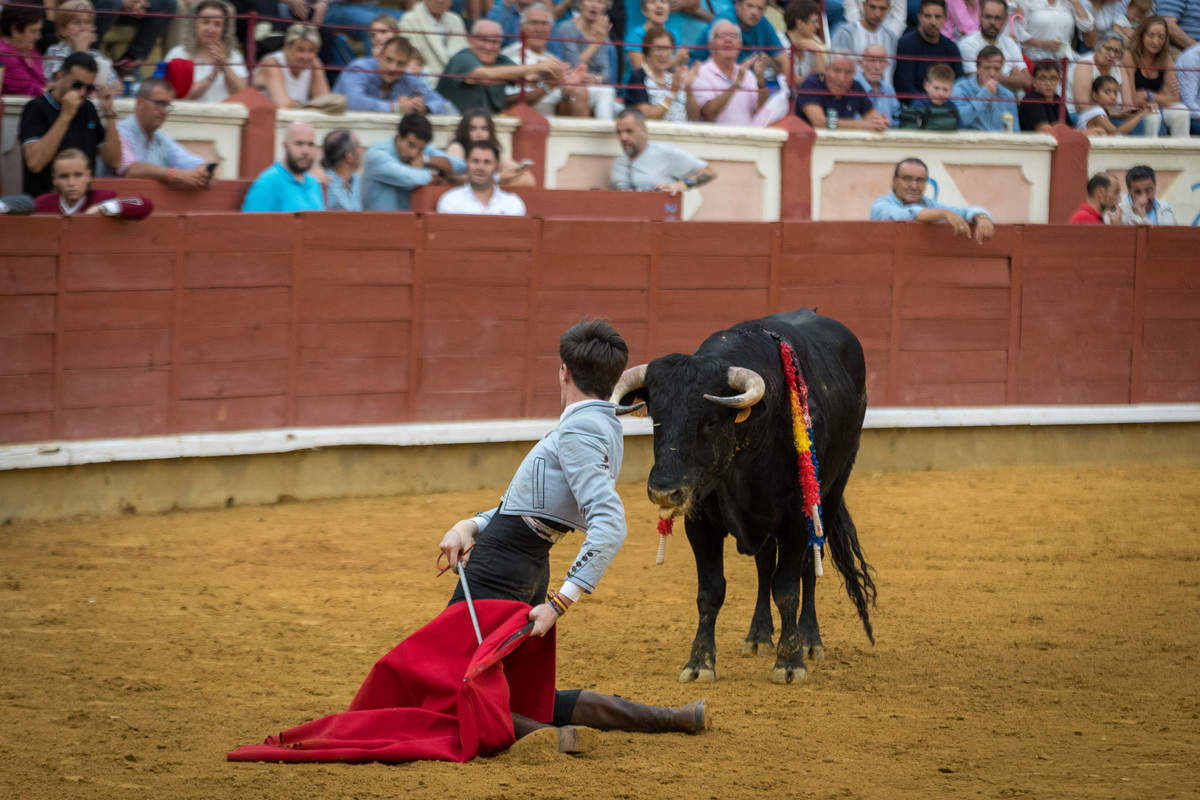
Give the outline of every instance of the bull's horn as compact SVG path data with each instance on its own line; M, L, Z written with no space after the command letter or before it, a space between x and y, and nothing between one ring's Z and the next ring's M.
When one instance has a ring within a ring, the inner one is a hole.
M644 402L628 406L620 406L621 399L626 395L643 387L645 383L645 377L648 364L643 364L626 369L614 389L609 401L617 405L616 414L622 415L631 413L645 406Z
M741 394L731 397L717 396L705 394L704 398L716 404L730 408L747 409L757 403L763 396L765 392L765 382L759 374L749 369L740 367L728 367L727 379L731 388L743 390Z

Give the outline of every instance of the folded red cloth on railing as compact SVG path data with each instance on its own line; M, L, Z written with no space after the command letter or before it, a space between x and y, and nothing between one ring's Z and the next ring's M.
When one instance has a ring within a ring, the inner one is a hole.
M528 638L528 605L514 601L480 600L475 605L484 642L477 646L466 602L452 605L427 625L412 634L376 663L346 712L327 716L270 736L263 745L246 745L226 754L229 761L310 762L401 762L426 759L461 762L501 752L515 743L511 713L548 723L553 715L555 668L554 628L544 638Z

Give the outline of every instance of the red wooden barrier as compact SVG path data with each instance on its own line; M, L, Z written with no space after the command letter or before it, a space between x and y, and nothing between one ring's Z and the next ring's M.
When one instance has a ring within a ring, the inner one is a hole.
M523 199L529 216L544 219L605 219L628 220L663 220L668 218L667 205L678 208L681 198L658 192L625 192L601 190L567 190L519 187L509 190ZM415 213L435 212L438 200L451 187L441 186L423 186L412 191L410 199L410 210Z
M113 190L120 196L138 195L148 197L152 200L156 215L167 213L230 212L239 211L252 179L233 179L219 180L206 190L187 189L177 184L170 185L154 180L106 177L93 179L93 187Z
M100 218L0 218L0 441L9 442L278 427L552 415L557 412L556 349L559 333L584 315L609 316L628 339L633 362L695 349L707 334L741 320L806 305L845 322L865 344L872 405L930 405L1200 401L1200 262L1187 256L1200 248L1200 232L1190 228L1003 226L987 246L954 239L946 227L899 223L684 223L317 213L296 215L211 214L152 217L136 224Z

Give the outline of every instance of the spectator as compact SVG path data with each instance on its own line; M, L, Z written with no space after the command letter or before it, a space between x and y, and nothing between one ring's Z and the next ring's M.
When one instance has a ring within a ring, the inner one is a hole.
M1156 173L1150 166L1133 166L1125 175L1125 185L1128 192L1119 202L1120 222L1129 225L1179 225L1173 209L1170 203L1156 199Z
M1021 12L1016 25L1016 34L1024 53L1031 61L1062 58L1077 59L1071 44L1076 32L1088 32L1094 29L1094 21L1091 13L1081 0L1015 0Z
M242 206L243 212L293 212L313 210L324 210L325 206L320 183L308 173L313 164L316 151L315 131L312 125L306 122L292 122L286 130L283 143L284 161L275 163L261 173L248 190Z
M54 31L58 41L48 47L43 58L43 71L45 83L49 83L65 58L73 52L87 52L97 63L97 83L115 89L118 82L111 60L101 54L95 47L96 37L94 8L89 0L66 0L58 5L54 13Z
M1121 90L1124 106L1144 107L1153 104L1159 108L1161 117L1172 137L1189 137L1190 115L1186 105L1182 103L1174 66L1169 55L1166 22L1161 16L1151 16L1140 24L1130 39L1122 64L1124 75Z
M101 214L105 216L129 219L140 219L152 213L153 205L149 198L135 196L118 198L115 191L91 188L92 174L87 157L80 149L68 148L56 154L52 166L52 180L53 190L34 199L36 214L84 215Z
M1139 109L1133 114L1127 117L1117 116L1120 105L1119 88L1115 79L1107 76L1098 76L1092 84L1092 106L1076 115L1075 121L1076 128L1090 136L1117 135L1140 135L1153 136L1157 134L1158 122L1157 107L1152 104ZM1143 120L1150 120L1143 126Z
M465 162L450 157L443 151L431 145L432 127L425 115L411 113L405 115L400 121L397 135L391 140L380 141L368 148L364 164L362 199L363 209L370 211L407 211L410 207L410 192L419 186L444 183L443 177L465 171Z
M618 114L616 121L616 131L623 154L614 161L609 178L613 189L640 191L665 191L676 194L692 188L698 188L716 179L716 172L704 161L694 157L674 145L656 142L649 142L645 117L635 109L627 108Z
M446 66L444 75L437 84L437 91L458 109L480 107L494 114L504 111L507 106L518 102L519 96L506 97L505 84L536 76L547 77L553 81L562 81L567 71L567 64L555 58L548 58L525 65L517 65L510 59L500 54L501 33L498 24L490 20L482 20L475 24L474 32L469 39L469 46L455 54Z
M502 47L507 48L514 44L519 44L522 18L524 11L537 0L503 0L494 3L488 12L486 18L495 22L500 26L504 37ZM549 12L553 21L553 12Z
M906 0L890 0L888 9L880 24L892 33L895 40L903 36L908 26L909 9ZM846 0L843 6L843 17L846 26L867 17L866 0ZM834 29L835 35L841 26L836 23L833 15L830 11L831 3L826 2L826 9L831 25Z
M1172 44L1181 49L1189 48L1200 42L1200 0L1156 0L1156 12L1163 17L1167 25L1169 38Z
M35 46L41 36L44 22L44 10L39 7L20 6L9 3L0 8L0 66L3 70L3 82L0 86L0 94L10 95L38 96L43 92L47 84L43 71L42 58Z
M282 50L264 57L255 73L255 86L266 94L278 108L299 108L307 105L314 98L331 93L322 63L317 56L322 42L318 29L312 25L294 23L288 27Z
M812 73L824 73L829 54L823 42L817 34L820 28L820 7L812 0L793 0L788 4L785 14L786 35L792 48L796 79L801 81Z
M102 42L113 24L132 25L135 29L135 34L123 55L115 60L114 67L121 76L127 75L139 70L142 63L146 62L159 39L166 30L176 12L176 0L96 0L95 5L97 12L97 39ZM119 17L117 12L124 12Z
M505 91L507 103L524 102L546 116L560 115L586 117L590 114L589 96L586 84L587 68L583 63L566 72L561 80L542 80L530 87L525 81L506 85ZM536 0L522 12L521 32L525 35L524 45L519 41L503 49L500 53L516 65L531 65L545 61L558 62L566 70L566 64L550 53L547 43L553 27L553 16L548 6Z
M943 35L957 43L979 30L980 24L979 16L980 10L975 0L947 0L947 18L941 30Z
M1080 34L1080 40L1086 49L1093 49L1101 34L1116 29L1120 21L1125 19L1126 12L1129 5L1129 0L1086 0L1084 5L1092 13L1093 21L1092 30Z
M400 21L400 31L419 52L425 69L432 77L449 73L454 74L448 67L451 58L462 51L464 47L469 46L465 24L459 15L450 10L451 0L421 0ZM439 92L444 93L439 85Z
M628 28L625 33L625 57L628 63L625 83L629 82L628 77L635 71L643 68L644 60L643 44L650 31L657 29L667 30L671 35L673 45L679 42L680 32L678 16L671 13L671 2L667 0L641 0L641 8L645 19L642 24ZM676 60L672 67L688 62L688 51L682 47L675 56Z
M735 0L734 8L718 12L705 37L697 41L697 49L691 53L692 60L703 60L711 58L711 53L703 49L706 40L711 45L713 31L718 21L725 20L734 23L741 37L741 51L737 60L742 61L761 55L768 57L773 61L777 74L784 75L788 73L790 58L774 28L764 16L768 0Z
M1061 81L1061 70L1057 61L1039 61L1034 64L1033 73L1033 90L1025 96L1019 106L1018 115L1021 130L1027 132L1048 133L1053 125L1058 123L1061 98L1057 91ZM1074 123L1068 113L1066 121L1069 126Z
M883 44L874 43L866 45L859 63L859 71L855 77L863 84L876 111L888 121L890 127L898 127L900 105L894 86L886 81L886 75L892 66L886 48Z
M496 143L498 154L498 165L499 185L504 188L519 186L536 186L536 180L529 170L533 162L523 162L519 164L501 152L492 117L481 109L470 109L464 112L456 129L454 138L445 149L447 156L453 159L465 160L472 143L479 141L489 141ZM456 182L457 176L445 176L449 182Z
M1008 17L1008 7L1004 0L982 0L979 21L979 29L957 43L963 59L963 70L968 76L976 71L975 58L984 47L991 46L999 48L1003 56L1000 83L1014 93L1026 90L1029 86L1031 76L1025 65L1024 58L1018 43L1004 32Z
M442 194L437 204L437 213L459 214L523 216L527 213L525 203L517 196L504 191L495 185L497 167L499 162L499 146L492 140L471 141L467 151L467 183Z
M17 138L21 143L24 162L24 192L36 197L52 190L51 162L56 154L65 149L74 147L84 153L90 168L98 153L109 167L115 168L120 164L121 151L111 92L105 87L95 85L97 67L93 58L87 53L77 52L65 58L50 90L26 103L21 115ZM102 122L95 106L88 98L95 92L99 94L101 110L106 121Z
M328 4L322 17L316 16L310 21L314 25L324 24L336 28L340 28L347 35L359 41L364 54L371 53L373 40L371 34L371 28L380 17L388 17L399 20L402 15L400 10L360 0L328 0Z
M978 53L976 73L960 79L954 86L952 99L957 107L961 128L991 132L1005 132L1005 114L1010 125L1015 127L1018 112L1015 94L1000 83L1004 55L999 48L989 45Z
M899 127L903 129L916 128L937 131L953 131L962 127L958 106L950 100L954 89L954 72L947 64L935 64L929 69L924 84L925 96L913 100L909 107L901 110L899 117Z
M1176 69L1180 88L1181 100L1188 109L1191 120L1190 129L1192 136L1200 136L1200 44L1186 50L1179 57L1176 63Z
M693 89L699 70L699 63L688 67L678 63L675 57L675 40L670 31L658 27L647 34L643 41L645 56L643 67L634 70L629 79L625 99L625 108L636 108L648 119L676 122L683 122L699 119L699 109Z
M1119 208L1120 188L1116 180L1103 173L1097 173L1091 177L1087 185L1087 199L1071 217L1068 224L1119 224L1121 220L1121 212Z
M389 13L384 13L372 20L367 31L370 42L370 57L379 58L383 45L400 34L398 18ZM364 49L364 57L366 52Z
M1090 59L1082 59L1069 67L1069 81L1071 92L1068 110L1074 113L1082 112L1093 105L1091 99L1092 85L1096 77L1103 76L1111 77L1120 85L1124 78L1120 65L1125 52L1125 40L1118 34L1110 32L1100 36L1096 50L1092 53Z
M379 48L378 56L355 59L339 76L335 91L346 97L348 111L413 112L447 114L447 105L444 99L421 80L406 73L408 65L416 51L406 39L400 36L394 36Z
M760 53L740 63L741 37L737 24L723 18L716 20L710 29L708 44L711 57L701 65L693 85L696 102L700 110L700 118L706 121L738 125L752 125L755 114L768 98L768 89L763 80L767 59Z
M326 185L326 210L360 211L363 209L361 197L361 176L359 171L363 164L363 149L356 135L351 130L339 129L328 133L323 144L323 158L321 165L329 179Z
M616 49L608 40L612 25L606 12L608 0L577 0L580 10L579 15L573 19L564 20L554 31L555 37L564 40L561 44L564 60L571 68L585 63L587 70L586 77L589 105L595 118L603 120L612 120L616 109L616 80L617 56Z
M931 224L945 221L952 226L955 236L971 237L974 226L973 238L981 245L992 238L995 232L991 216L984 208L971 206L962 207L945 204L924 195L928 179L928 169L924 162L915 158L908 158L899 162L894 170L892 191L872 202L870 220L920 221Z
M815 128L825 128L829 111L836 111L838 115L837 128L868 130L878 133L890 127L888 119L875 110L871 101L866 95L867 89L855 79L855 61L851 56L838 54L833 56L825 73L811 75L797 88L795 106L797 115Z
M891 59L896 53L898 37L884 22L891 6L888 0L863 0L861 5L862 16L839 27L834 33L832 39L832 50L860 55L864 54L869 45L879 45L885 49L886 69L880 80L890 83L893 71L893 63Z
M203 158L189 151L161 130L169 115L174 95L168 83L161 78L146 78L140 86L133 114L116 125L121 147L121 163L116 172L123 177L150 179L196 189L209 189L213 181L213 172Z
M164 58L168 63L179 59L192 61L194 65L190 88L178 87L179 94L186 92L184 99L199 102L218 103L246 87L249 73L235 39L236 29L233 6L226 0L201 0L192 9L193 18L184 27L183 42L169 51Z
M902 95L902 102L921 93L925 82L926 74L933 63L929 58L943 58L952 70L956 79L964 76L960 53L956 44L940 33L946 17L945 0L921 0L917 29L902 37L897 44L897 62L894 74L894 83L898 92Z
M1119 17L1113 22L1111 30L1121 35L1127 42L1138 25L1148 17L1154 15L1154 0L1128 0L1128 4L1123 15ZM1105 29L1101 28L1098 33L1103 33Z

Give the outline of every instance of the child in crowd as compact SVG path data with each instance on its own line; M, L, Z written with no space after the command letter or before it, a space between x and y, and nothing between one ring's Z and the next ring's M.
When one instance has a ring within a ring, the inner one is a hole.
M1145 116L1159 113L1156 104L1141 108L1126 118L1118 119L1120 125L1114 125L1112 117L1118 114L1120 106L1120 94L1118 82L1110 76L1102 76L1095 78L1092 87L1092 100L1095 105L1079 113L1076 119L1076 128L1089 136L1108 136L1136 134Z
M956 130L961 126L957 107L950 100L955 80L955 74L947 64L935 64L928 70L924 83L924 87L927 97L917 98L906 108L901 110L899 128L917 128L936 131L949 131Z
M1130 0L1127 10L1113 22L1112 29L1123 36L1128 43L1134 31L1141 22L1154 13L1154 0Z
M66 57L75 51L86 52L95 59L98 69L96 79L96 85L105 85L115 90L119 83L111 61L100 53L94 46L97 40L94 9L90 0L64 0L53 10L55 30L58 41L47 48L42 64L46 81L51 81Z
M1033 90L1026 94L1018 109L1020 130L1026 132L1048 132L1051 126L1058 122L1060 98L1058 91L1061 81L1061 69L1057 61L1037 61L1033 66ZM1068 125L1072 124L1072 116L1068 113L1066 119Z

